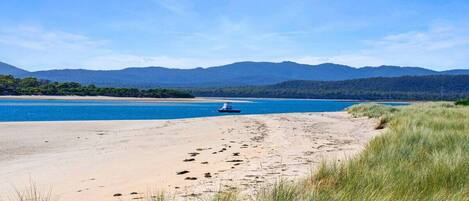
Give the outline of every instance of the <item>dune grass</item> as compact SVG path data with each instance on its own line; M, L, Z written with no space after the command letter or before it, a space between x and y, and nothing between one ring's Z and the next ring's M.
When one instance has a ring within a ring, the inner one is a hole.
M324 165L320 168L313 181L315 185L313 189L319 195L317 200L469 200L469 108L457 107L450 103L424 103L401 107L393 111L388 106L366 105L358 105L347 110L355 116L381 117L386 115L389 120L389 130L384 134L373 139L362 153L355 159L351 160L344 164L334 165ZM365 108L372 108L371 111Z
M12 195L8 197L8 201L57 201L57 199L53 197L51 190L46 193L45 193L37 187L37 186L34 182L30 181L29 185L26 188L22 189L15 188L13 195ZM0 197L0 201L3 201L1 195Z
M381 119L378 128L386 126L387 130L382 135L375 137L357 157L342 163L322 163L314 175L304 180L295 182L280 181L269 187L264 188L252 198L244 198L234 191L221 192L213 197L212 201L235 201L242 200L265 201L291 201L368 200L428 200L432 201L443 200L469 200L469 107L458 106L452 103L420 103L415 105L394 107L375 104L361 104L349 108L348 112L357 117L367 117ZM165 200L162 196L155 200ZM20 198L13 201L22 201Z

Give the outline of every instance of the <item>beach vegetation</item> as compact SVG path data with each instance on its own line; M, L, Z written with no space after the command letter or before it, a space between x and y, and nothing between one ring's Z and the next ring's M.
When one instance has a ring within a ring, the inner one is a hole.
M98 87L92 85L84 86L78 83L72 82L65 82L61 83L57 82L50 82L46 80L41 80L34 78L16 78L10 75L6 76L0 74L0 95L37 95L72 96L70 95L79 96L101 96L124 97L138 97L161 98L194 98L191 94L177 90L169 89L148 89L144 90L133 88L120 88Z
M13 196L9 197L8 201L58 201L58 199L54 197L50 189L48 192L47 190L45 194L44 191L39 189L37 185L34 182L30 181L30 182L24 189L20 189L16 188L14 190ZM0 196L0 201L2 200Z
M466 99L461 99L455 102L456 106L457 105L469 106L469 98L464 98Z

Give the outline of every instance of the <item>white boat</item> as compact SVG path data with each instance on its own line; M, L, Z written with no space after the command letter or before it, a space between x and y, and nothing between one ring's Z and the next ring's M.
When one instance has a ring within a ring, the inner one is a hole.
M242 110L234 109L232 108L231 103L227 102L225 103L224 103L222 107L219 109L218 110L219 112L234 113L240 113L241 111Z

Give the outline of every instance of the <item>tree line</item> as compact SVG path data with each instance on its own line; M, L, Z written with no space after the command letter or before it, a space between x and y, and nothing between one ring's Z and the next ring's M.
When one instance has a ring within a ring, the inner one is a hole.
M135 88L120 88L98 87L94 85L82 86L81 84L73 82L65 82L61 83L57 82L52 82L45 80L40 80L36 78L28 77L30 78L16 78L10 75L0 75L0 95L58 95L67 96L71 95L82 96L102 96L125 97L140 97L163 98L194 98L191 94L177 90L171 89L152 89L142 90Z
M288 81L273 85L263 86L228 87L218 88L198 88L184 89L189 93L199 96L216 97L247 97L270 98L300 98L323 99L344 99L367 100L405 100L409 101L416 100L458 100L469 96L469 75L438 75L436 76L408 76L388 78L381 77L338 81Z

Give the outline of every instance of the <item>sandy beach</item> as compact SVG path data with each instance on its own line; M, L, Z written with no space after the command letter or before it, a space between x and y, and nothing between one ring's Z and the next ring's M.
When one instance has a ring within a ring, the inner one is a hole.
M380 132L374 129L376 121L366 118L353 118L345 112L331 112L327 113L300 113L213 117L171 120L133 121L36 122L16 122L0 123L0 193L6 201L16 187L21 190L33 180L41 190L57 195L60 200L74 201L93 200L107 201L140 199L150 190L163 190L179 199L202 198L222 189L237 188L246 196L252 195L259 188L280 179L294 179L307 177L316 169L321 161L343 160L361 151L369 140Z
M152 102L226 102L226 100L219 98L203 98L199 97L193 98L147 98L125 97L120 97L98 96L0 96L0 100L84 100L107 101L129 101ZM249 102L242 100L230 100L230 102Z

